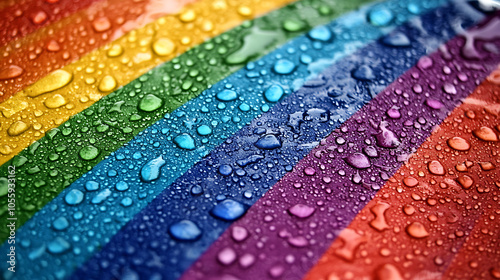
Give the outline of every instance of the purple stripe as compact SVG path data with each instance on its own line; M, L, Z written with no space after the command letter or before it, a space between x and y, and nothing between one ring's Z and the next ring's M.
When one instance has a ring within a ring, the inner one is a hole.
M325 139L289 173L251 207L243 218L234 223L184 275L183 279L300 279L319 258L341 231L374 196L377 191L430 134L434 127L439 124L458 103L472 92L475 88L500 61L499 47L500 40L491 41L500 37L500 21L497 17L481 28L472 30L466 36L471 43L466 49L464 38L458 37L450 41L437 52L420 60L418 65L409 70ZM248 237L241 242L241 232L249 232ZM335 69L328 69L324 76L329 76ZM473 42L474 37L483 40Z

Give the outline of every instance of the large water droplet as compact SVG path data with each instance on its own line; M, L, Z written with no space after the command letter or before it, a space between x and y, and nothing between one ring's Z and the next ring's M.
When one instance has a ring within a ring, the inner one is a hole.
M170 233L175 239L183 241L192 241L196 240L202 235L202 231L200 229L195 223L189 220L183 220L174 224L169 227L169 231Z
M103 78L99 84L98 89L102 92L109 92L113 90L116 86L117 85L116 81L113 76L107 75L103 77Z
M107 17L100 17L102 18L98 18L92 22L92 26L96 32L103 32L110 29L111 27L111 23Z
M353 77L359 80L367 81L372 80L376 78L374 74L372 69L368 66L367 65L363 65L358 68L352 73Z
M281 143L279 139L274 135L270 134L267 134L258 140L255 144L255 146L261 149L271 150L272 149L281 148Z
M227 266L231 264L236 260L237 256L235 251L231 248L225 248L219 252L217 256L217 260L222 264Z
M219 169L219 173L224 176L228 176L231 175L231 174L233 170L231 166L226 164L221 164L223 165L220 165Z
M48 251L54 254L61 254L67 251L71 248L71 244L64 239L60 237L58 237L53 240L54 241L49 242L47 247Z
M35 97L45 93L53 91L61 88L67 85L72 79L73 75L63 70L59 69L51 73L47 76L41 79L32 86L27 89L26 90L27 95L31 97Z
M106 189L100 192L93 198L91 202L94 204L99 204L103 202L107 197L111 195L112 192L108 189Z
M387 148L395 148L399 146L400 142L394 133L388 129L387 130L388 123L384 121L380 124L381 133L380 131L380 133L376 135L377 144L382 147Z
M307 218L311 216L315 211L315 208L305 205L301 204L297 204L288 209L288 210L290 214L299 218Z
M327 27L323 26L319 26L311 30L308 34L313 40L323 41L324 42L329 41L332 37L332 33Z
M21 121L17 121L10 125L10 126L7 131L10 136L17 136L21 134L29 129L29 127L25 122Z
M371 24L375 26L385 26L389 24L390 24L394 17L393 13L389 10L384 8L379 7L372 9L368 14L368 19Z
M283 75L292 73L295 68L295 64L291 61L286 59L279 59L274 65L274 71L279 74L283 74Z
M221 101L227 102L232 101L237 99L237 94L235 91L226 89L217 93L216 98Z
M52 225L53 225L54 229L62 231L62 230L66 229L69 225L69 224L68 220L64 217L60 217L55 220L54 221Z
M152 94L149 94L143 97L139 103L139 109L146 112L151 112L156 110L162 106L163 100L160 98Z
M83 147L79 152L80 157L85 160L92 160L96 158L99 154L100 153L99 149L93 146L89 145L90 146Z
M282 87L278 85L272 85L272 86L265 90L264 95L265 99L270 102L277 102L280 100L284 93L284 91Z
M473 134L480 139L484 141L494 141L492 142L498 141L498 137L497 135L491 128L483 126L483 127L478 128L480 129L473 130Z
M434 160L430 162L429 161L428 166L429 172L432 174L441 176L445 174L445 171L443 166L439 161L435 160Z
M466 151L470 149L470 144L464 139L460 137L453 137L449 139L448 138L447 144L452 148L459 151Z
M141 169L141 179L146 182L150 182L159 178L161 172L161 168L166 162L161 156L158 157L146 163Z
M172 54L175 50L176 46L173 41L167 38L160 38L154 42L152 46L153 50L156 54L160 56L164 56Z
M419 238L418 239L427 237L429 234L425 228L421 223L417 222L413 222L413 223L408 226L407 226L406 230L409 235L415 238Z
M235 201L231 199L227 199L214 206L210 212L211 214L217 218L228 221L233 221L243 216L248 208L247 206L239 202Z
M74 189L70 191L65 195L65 202L70 205L76 205L80 204L83 200L84 198L84 194L82 191L75 189Z
M188 150L193 150L196 148L195 143L195 142L192 136L186 133L182 133L174 138L173 142L180 148Z
M234 226L232 229L231 233L231 237L237 242L241 242L245 240L249 235L248 231L246 228L239 226Z
M197 128L197 130L198 134L202 136L210 135L212 133L212 129L208 126L206 125L202 125Z
M382 42L386 45L393 47L405 47L410 46L411 43L408 37L404 34L400 32L396 32L388 35L383 38Z
M5 80L15 78L21 75L24 71L24 69L16 65L10 65L1 69L0 70L0 80Z
M53 109L58 108L66 104L67 102L65 98L61 95L59 94L55 94L49 97L43 102L46 107L50 109Z
M370 168L371 164L369 160L364 154L360 153L354 153L346 158L346 162L350 165L355 168L362 169Z

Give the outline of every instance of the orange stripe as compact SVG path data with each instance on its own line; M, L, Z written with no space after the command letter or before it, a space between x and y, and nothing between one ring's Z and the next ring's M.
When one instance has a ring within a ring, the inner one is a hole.
M57 69L62 68L93 50L99 48L120 37L128 31L141 27L164 15L177 13L183 6L197 0L176 0L172 1L152 0L139 1L135 0L104 0L96 3L87 9L76 13L56 23L41 29L20 40L11 43L0 50L3 55L0 61L0 103L16 93ZM9 73L6 69L13 69Z
M500 69L494 72L440 125L409 160L386 184L377 194L375 198L359 213L349 227L342 232L317 264L304 279L432 279L441 278L471 231L477 219L485 213L488 204L494 204L498 208L500 168L500 160L498 156L500 145L498 141L484 141L478 138L497 140L500 127ZM470 149L463 152L460 148L467 148L468 144Z

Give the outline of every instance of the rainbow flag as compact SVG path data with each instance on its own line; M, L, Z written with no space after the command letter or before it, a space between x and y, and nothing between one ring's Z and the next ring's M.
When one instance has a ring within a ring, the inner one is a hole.
M267 0L8 0L0 3L0 137L0 228L1 246L0 279L183 279L298 279L313 280L362 279L392 280L415 279L500 279L500 2L492 0Z

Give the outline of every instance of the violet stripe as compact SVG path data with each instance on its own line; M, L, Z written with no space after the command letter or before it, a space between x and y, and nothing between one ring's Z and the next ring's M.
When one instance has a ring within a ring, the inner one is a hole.
M483 27L467 33L468 38L491 39L475 42L475 48L464 48L464 37L456 37L430 56L422 58L417 65L405 73L324 140L303 159L254 205L248 211L245 216L233 224L181 278L186 279L301 279L315 263L341 231L373 197L377 191L430 134L433 130L461 100L470 94L475 88L500 62L500 54L492 52L500 47L500 19L498 16ZM241 232L249 232L249 237L241 241ZM326 71L325 77L335 70L331 68ZM465 56L475 58L466 60Z

